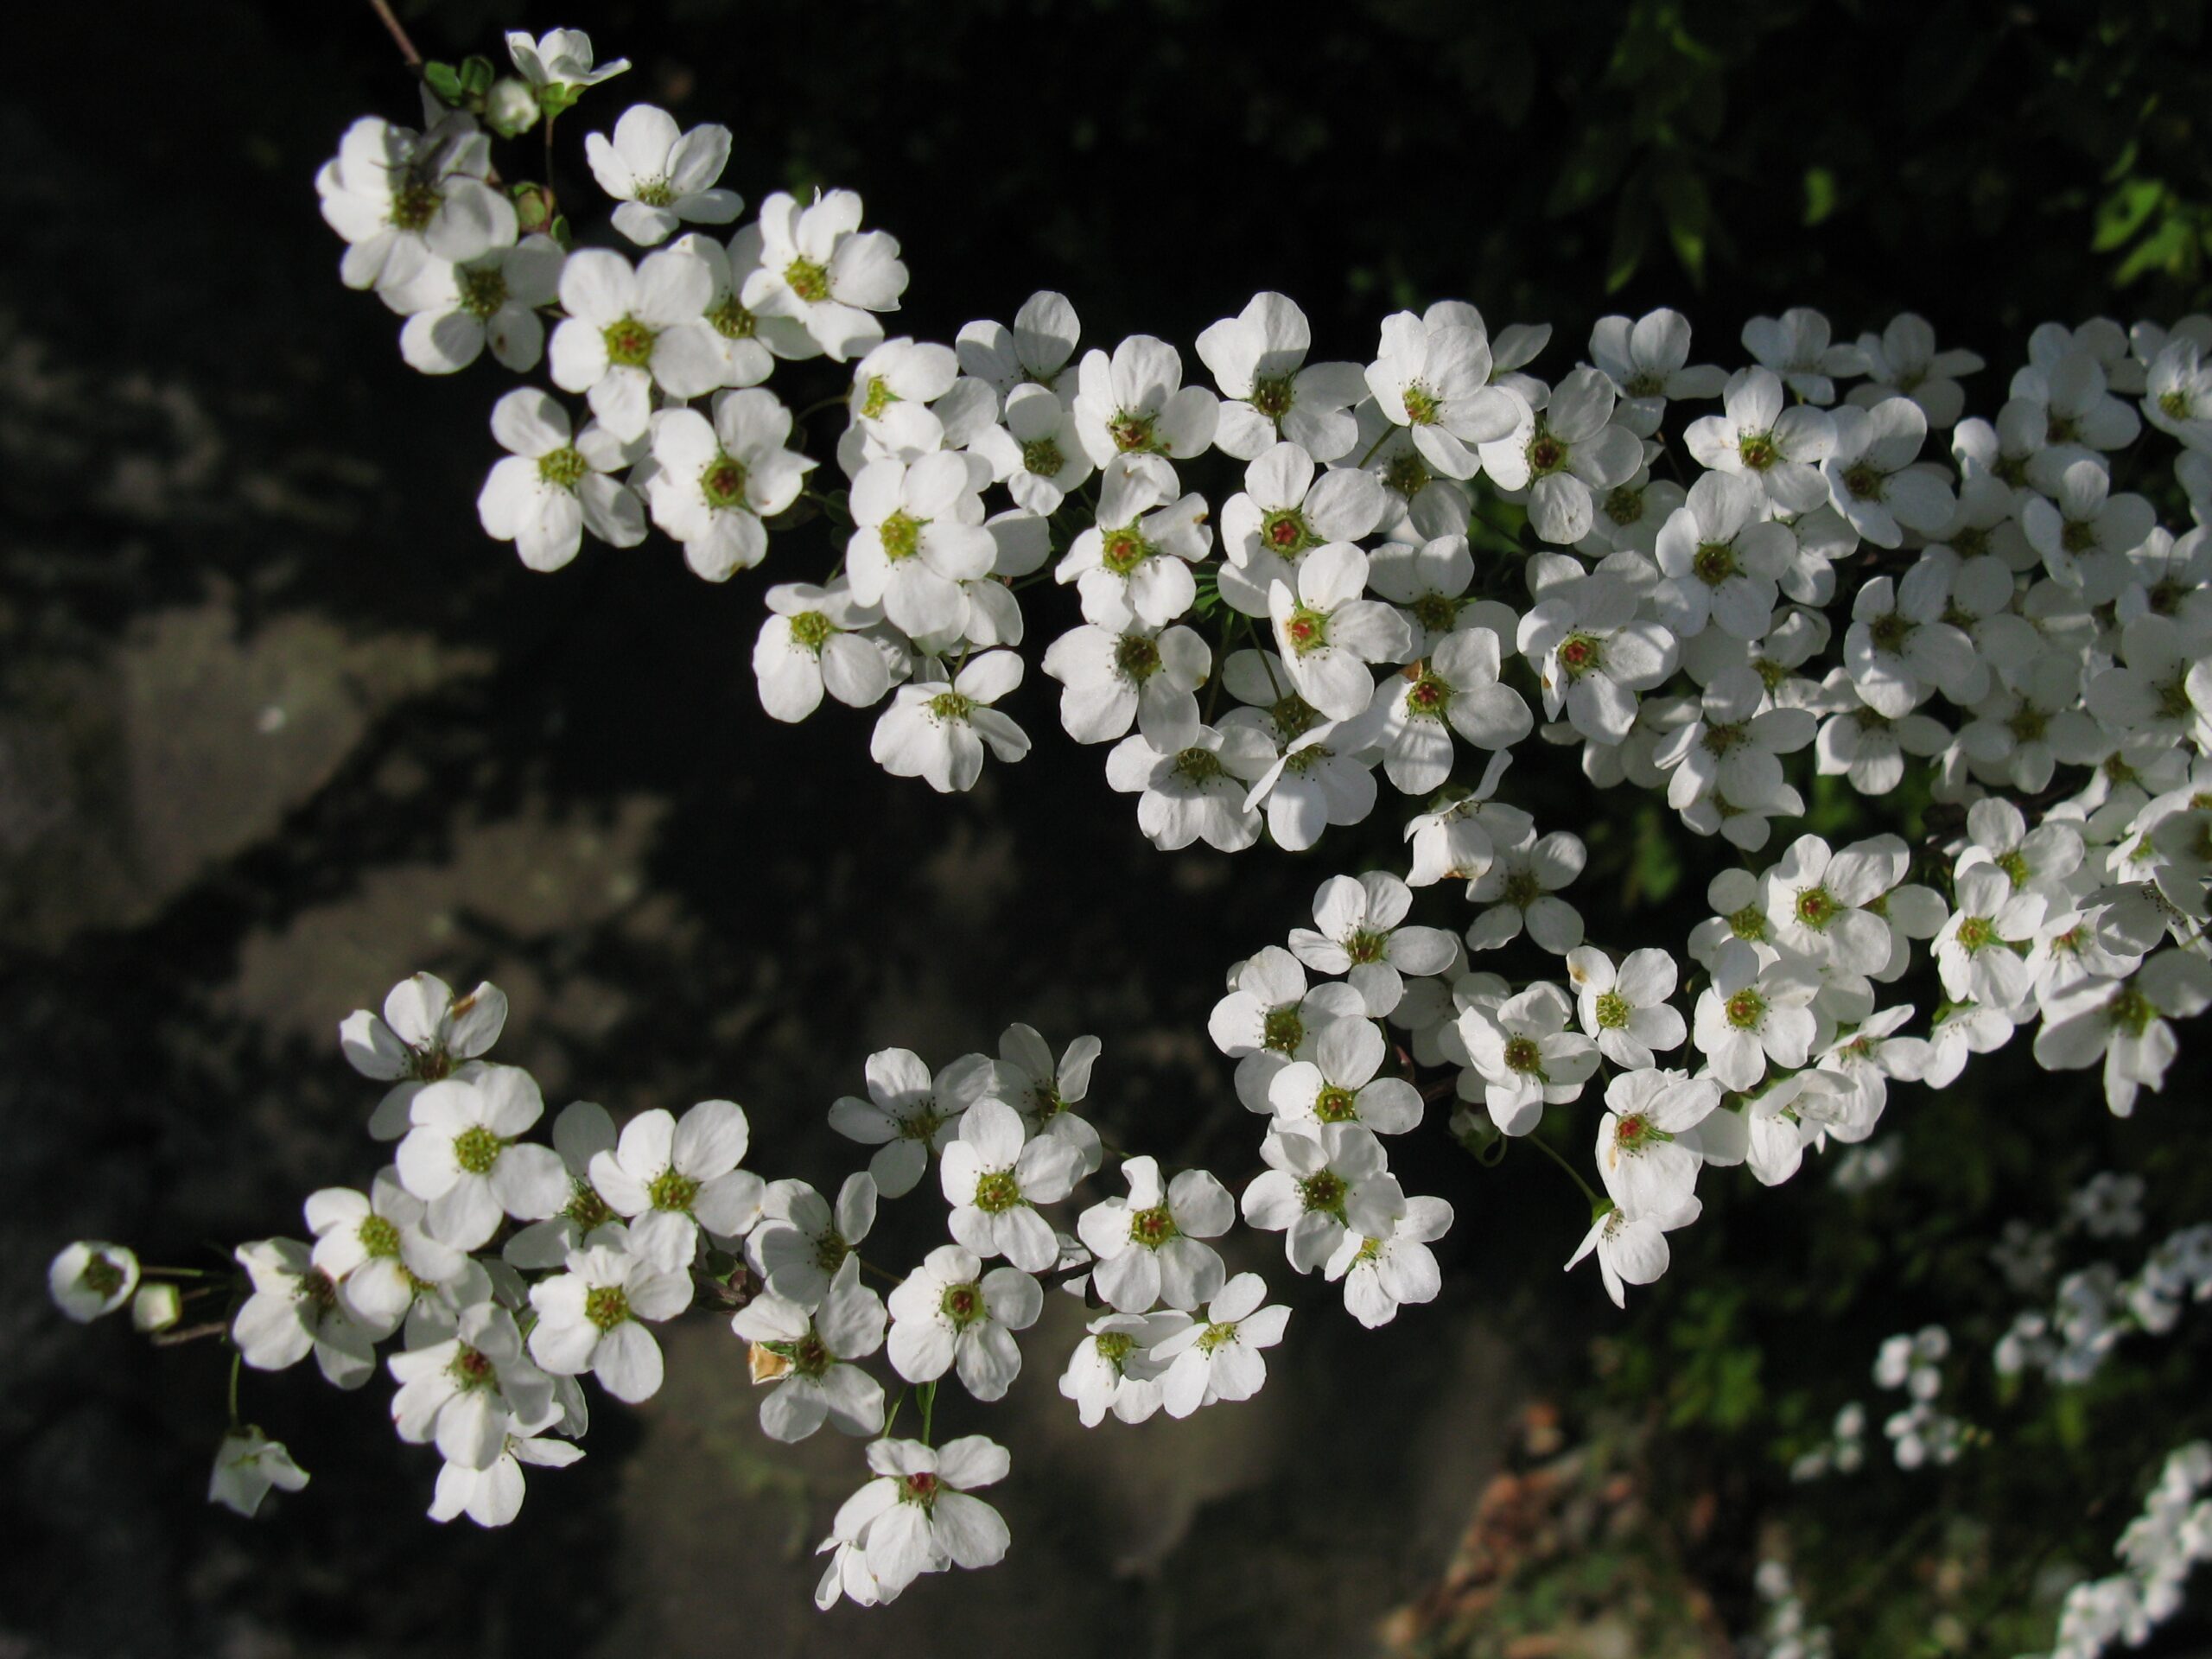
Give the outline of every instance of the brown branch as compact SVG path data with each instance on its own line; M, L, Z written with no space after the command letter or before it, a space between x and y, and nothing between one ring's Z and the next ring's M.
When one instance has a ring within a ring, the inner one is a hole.
M408 68L419 75L423 67L423 60L404 26L394 13L388 0L369 0L370 5L393 39Z

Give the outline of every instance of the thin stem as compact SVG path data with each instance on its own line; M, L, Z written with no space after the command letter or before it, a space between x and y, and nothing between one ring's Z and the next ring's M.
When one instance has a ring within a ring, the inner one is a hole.
M229 1329L228 1321L216 1320L192 1326L168 1330L154 1334L149 1338L155 1345L165 1347L176 1345L209 1337L224 1335Z
M419 75L424 61L407 32L394 13L388 0L368 0L371 8L383 23L395 42L407 67Z
M242 1366L242 1351L234 1350L228 1379L227 1406L230 1427L235 1430L239 1427L240 1418L238 1404L239 1385Z
M934 1379L920 1387L920 1408L922 1414L922 1441L925 1446L933 1444L932 1436L933 1409L939 1380Z
M1581 1175L1558 1151L1551 1147L1539 1136L1533 1134L1522 1138L1529 1144L1535 1145L1569 1175L1588 1202L1594 1214L1604 1202Z
M903 1387L893 1399L885 1419L880 1433L882 1437L888 1438L896 1421L899 1413L906 1400L908 1390Z
M888 1284L895 1286L904 1282L899 1275L869 1262L855 1254L855 1259L859 1261L861 1271L874 1275Z
M1363 469L1394 433L1401 429L1394 424L1386 427L1357 464L1358 469Z

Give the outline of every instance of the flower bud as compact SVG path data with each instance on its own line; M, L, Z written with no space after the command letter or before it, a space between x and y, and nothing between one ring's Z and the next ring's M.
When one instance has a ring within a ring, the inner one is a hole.
M143 1284L134 1296L131 1306L131 1322L135 1330L149 1334L168 1329L175 1325L181 1317L181 1298L176 1286L163 1282Z
M512 138L531 129L537 122L540 111L537 97L525 82L511 76L496 80L485 95L483 118L486 125L501 137Z

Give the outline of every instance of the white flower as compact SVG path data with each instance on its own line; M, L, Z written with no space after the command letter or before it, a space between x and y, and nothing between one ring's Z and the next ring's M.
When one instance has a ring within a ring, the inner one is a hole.
M738 1168L749 1143L749 1128L743 1109L728 1101L713 1100L694 1104L679 1121L664 1109L642 1113L625 1125L616 1150L597 1154L589 1170L593 1185L614 1211L630 1219L631 1249L654 1264L671 1271L688 1268L695 1253L699 1229L724 1240L747 1233L760 1217L765 1184L759 1175Z
M1941 565L1923 561L1906 574L1901 584L1885 575L1870 578L1853 600L1853 621L1846 634L1844 660L1858 695L1878 713L1893 721L1904 718L1936 688L1959 686L1979 667L1971 639L1944 620L1949 582Z
M569 1253L585 1245L593 1231L614 1221L617 1215L589 1179L593 1158L615 1149L619 1137L612 1116L598 1103L577 1101L564 1107L554 1123L551 1140L569 1179L570 1193L567 1205L552 1217L521 1228L503 1245L502 1256L510 1266L525 1270L562 1268Z
M1501 652L1499 635L1488 626L1469 626L1434 640L1420 671L1402 680L1385 681L1380 735L1386 747L1384 767L1395 787L1407 794L1425 794L1440 786L1449 775L1452 760L1452 731L1479 748L1503 753L1533 730L1533 715L1518 691L1500 683Z
M1679 728L1652 752L1656 765L1671 771L1666 795L1669 804L1685 812L1701 801L1724 802L1745 810L1789 797L1778 755L1800 750L1815 739L1817 730L1815 716L1804 709L1771 707L1762 676L1751 667L1731 668L1715 676L1698 700L1697 717ZM1694 828L1710 834L1713 826L1691 819Z
M232 1323L232 1338L245 1364L258 1370L285 1370L313 1352L326 1378L341 1389L359 1387L373 1373L373 1342L390 1332L391 1324L366 1324L367 1316L345 1305L331 1276L312 1265L307 1247L291 1239L270 1239L238 1246L233 1256L248 1274L253 1289Z
M651 393L655 387L675 399L700 397L722 385L725 360L719 338L703 319L704 309L713 295L713 274L708 264L690 252L668 249L649 256L634 269L623 256L607 250L585 250L570 255L562 272L558 297L569 317L556 327L549 346L550 372L556 385L567 391L586 393L595 416L615 437L627 442L645 434L652 411Z
M524 1357L523 1341L512 1313L495 1303L485 1302L463 1309L454 1337L391 1357L386 1365L399 1387L391 1408L400 1438L412 1445L435 1442L446 1461L475 1471L488 1469L505 1451L511 1422L518 1419L535 1430L557 1419L552 1379Z
M1109 754L1105 775L1110 786L1124 793L1139 793L1139 827L1157 849L1173 851L1201 839L1220 851L1235 852L1252 845L1259 835L1260 815L1245 804L1251 785L1266 772L1274 758L1274 748L1263 734L1247 726L1216 728L1199 724L1177 751L1156 747L1142 735L1128 736Z
M1076 1403L1084 1427L1096 1427L1109 1411L1122 1422L1135 1423L1148 1420L1161 1406L1160 1376L1166 1365L1153 1358L1151 1351L1160 1341L1192 1323L1187 1313L1171 1311L1139 1314L1109 1313L1089 1322L1085 1338L1077 1345L1058 1384L1060 1395Z
M1015 1266L1033 1274L1052 1268L1059 1254L1053 1231L1033 1205L1065 1198L1081 1175L1081 1156L1075 1147L1058 1137L1028 1135L1019 1115L1001 1102L987 1098L976 1103L963 1116L958 1137L944 1147L939 1175L947 1201L952 1207L949 1225L955 1239L982 1257L1003 1255Z
M1694 636L1712 622L1738 639L1760 640L1770 628L1779 580L1796 552L1796 539L1788 528L1764 517L1770 505L1763 491L1747 477L1713 471L1703 475L1691 486L1685 505L1669 518L1656 538L1656 561L1667 579L1653 594L1661 618L1679 638Z
M1639 437L1651 437L1662 421L1667 400L1710 399L1719 396L1727 379L1725 372L1714 365L1687 366L1692 332L1688 318L1671 309L1660 308L1633 321L1624 315L1605 316L1594 325L1589 343L1592 362L1611 381L1624 404L1615 417L1619 424Z
M1029 751L1029 738L1009 716L989 706L1020 684L1023 659L1011 651L989 651L973 656L950 683L933 677L898 688L893 703L879 717L871 739L871 757L893 776L921 776L941 793L967 790L980 777L985 745L1002 761L1015 762Z
M2024 959L2009 947L2032 938L2048 906L2044 895L2031 892L2015 893L2012 880L2003 869L1993 865L1976 865L1956 871L1955 911L1935 939L1934 951L1947 995L1958 1001L1971 1001L2002 1009L2016 1008L2032 991L2031 974Z
M2212 747L2212 655L2207 655L2205 639L2156 613L2144 613L2126 623L2120 636L2120 663L2089 676L2084 700L2091 715L2126 732L2190 738L2202 750Z
M1955 424L1963 409L1964 393L1955 377L1980 370L1985 363L1976 353L1963 350L1937 351L1933 327L1917 315L1908 313L1896 316L1879 336L1864 333L1857 342L1871 379L1851 392L1851 403L1864 407L1879 407L1883 403L1910 400L1921 412L1927 426L1940 428Z
M1376 361L1366 368L1365 378L1381 414L1394 425L1408 429L1412 444L1427 467L1448 479L1468 480L1482 467L1476 448L1524 435L1532 420L1528 404L1517 392L1491 385L1492 354L1486 334L1469 307L1450 311L1433 307L1428 319L1408 311L1395 314L1382 321Z
M859 1259L848 1255L817 1307L810 1309L771 1291L761 1294L732 1318L732 1331L753 1345L752 1370L755 1383L776 1385L760 1409L762 1429L772 1440L789 1443L809 1438L827 1421L849 1435L880 1433L885 1422L882 1385L853 1363L874 1353L883 1344L887 1312L880 1298L858 1283Z
M465 1513L480 1526L487 1528L507 1525L518 1515L525 1491L521 1465L558 1468L570 1465L585 1455L581 1448L561 1440L511 1432L505 1436L502 1450L488 1466L480 1471L450 1461L440 1468L429 1517L442 1523Z
M295 1462L283 1443L271 1440L255 1427L234 1427L224 1436L216 1453L208 1492L208 1502L220 1503L249 1519L254 1517L270 1489L299 1491L308 1484L310 1476Z
M1157 629L1189 611L1197 594L1192 568L1212 545L1205 498L1194 493L1176 497L1177 481L1172 465L1155 455L1130 454L1110 459L1103 467L1095 525L1077 537L1054 572L1057 582L1077 582L1086 620L1116 630L1137 623Z
M1804 1065L1817 1032L1817 1020L1809 1007L1818 982L1779 961L1764 965L1752 947L1738 942L1723 948L1713 961L1712 982L1700 995L1693 1020L1693 1040L1711 1063L1712 1075L1728 1089L1744 1092L1758 1086L1770 1064L1787 1071Z
M1094 464L1103 467L1117 454L1138 453L1186 459L1203 454L1213 440L1221 408L1215 395L1201 387L1182 385L1181 359L1173 345L1148 335L1135 335L1122 341L1110 357L1096 348L1084 354L1078 367L1078 392L1071 405L1078 440Z
M962 1109L987 1096L1014 1108L1031 1134L1067 1141L1080 1154L1085 1176L1097 1169L1102 1156L1097 1131L1072 1109L1084 1102L1102 1045L1095 1035L1078 1036L1070 1042L1057 1062L1046 1040L1033 1027L1015 1022L1001 1033L997 1059L975 1053L945 1068L938 1081L942 1097Z
M1801 405L1785 409L1782 380L1770 369L1755 366L1732 374L1723 393L1724 413L1693 421L1684 433L1685 446L1702 467L1755 478L1780 513L1808 513L1828 499L1829 488L1818 469L1835 446L1836 430L1834 417L1822 410Z
M2151 958L2133 979L2120 982L2088 979L2049 1000L2033 1050L2037 1063L2050 1069L2082 1069L2103 1059L2107 1103L2117 1116L2132 1113L2139 1087L2161 1088L2167 1068L2179 1051L2169 1019L2191 1017L2212 1004L2212 974L2201 959L2170 949Z
M1309 989L1305 969L1289 951L1271 944L1256 952L1233 972L1230 991L1216 1004L1209 1017L1209 1034L1218 1049L1238 1060L1235 1080L1238 1096L1249 1111L1270 1112L1269 1092L1273 1077L1292 1060L1310 1058L1320 1031L1332 1021L1359 1019L1365 1012L1363 1001L1348 983L1326 982Z
M424 374L455 372L473 363L488 345L496 362L520 374L535 369L543 352L544 327L537 312L555 300L566 257L559 245L545 235L531 235L511 247L493 249L462 264L429 259L410 280L387 291L386 300L409 319L400 334L403 358Z
M540 35L534 42L525 31L509 30L504 37L514 67L533 88L550 89L567 93L571 103L575 93L626 71L631 66L626 58L594 67L594 49L588 35L582 30L557 29Z
M1678 965L1668 951L1648 948L1629 952L1618 965L1597 947L1580 946L1566 953L1565 966L1577 996L1577 1011L1584 1033L1593 1039L1603 1056L1617 1065L1632 1070L1651 1066L1654 1052L1676 1049L1685 1041L1688 1031L1681 1014L1669 1004L1678 983Z
M881 326L871 313L895 310L909 278L895 238L880 231L861 232L862 200L851 191L834 190L804 207L788 193L776 192L761 203L759 219L762 238L760 265L747 276L739 295L743 306L758 315L789 317L800 321L830 359L842 363L869 349L884 337Z
M392 986L383 1005L382 1017L366 1009L355 1010L339 1025L340 1045L350 1065L363 1077L393 1083L372 1116L368 1132L378 1140L395 1140L406 1132L408 1105L422 1087L488 1052L501 1033L508 1010L506 996L486 981L461 998L434 975L417 974Z
M1939 469L1915 466L1929 423L1919 404L1903 397L1887 397L1867 409L1840 408L1834 416L1834 443L1821 467L1834 507L1847 518L1866 541L1885 549L1899 545L1906 529L1929 535L1946 527L1957 505Z
M1329 1123L1299 1127L1272 1123L1261 1148L1267 1168L1247 1185L1240 1205L1246 1222L1261 1230L1286 1232L1286 1256L1298 1272L1307 1273L1326 1262L1348 1227L1362 1236L1386 1236L1406 1209L1402 1189L1388 1170L1385 1153L1372 1130L1358 1123Z
M1674 1213L1690 1199L1701 1160L1697 1152L1676 1138L1696 1127L1720 1105L1719 1084L1676 1071L1640 1069L1625 1071L1608 1083L1605 1094L1607 1108L1598 1130L1596 1156L1606 1192L1618 1207L1636 1215Z
M1502 1134L1516 1136L1529 1134L1541 1121L1545 1106L1573 1101L1599 1063L1599 1051L1590 1039L1566 1028L1573 1009L1557 984L1541 981L1493 1006L1478 1001L1464 1007L1456 1022L1459 1039L1484 1085L1484 1100L1494 1124Z
M1262 1351L1280 1342L1290 1313L1287 1305L1261 1306L1268 1291L1258 1274L1243 1273L1226 1281L1203 1314L1187 1326L1160 1339L1151 1351L1155 1359L1168 1362L1161 1379L1162 1402L1170 1416L1180 1419L1216 1401L1240 1402L1253 1397L1266 1382L1266 1366Z
M490 141L466 114L454 113L423 134L367 116L354 122L341 139L339 154L319 170L315 182L324 220L349 244L341 265L341 278L349 288L391 292L415 280L432 259L461 264L515 241L518 224L512 203L486 181L491 170Z
M766 380L778 359L802 360L822 355L822 348L800 321L786 316L759 315L746 308L740 297L745 281L760 264L762 238L758 224L739 228L725 245L702 232L687 233L672 245L673 250L697 258L708 267L712 283L702 317L713 333L723 362L721 384L734 388L751 387Z
M2151 423L2177 438L2194 450L2212 453L2212 370L2200 341L2178 334L2158 352L2148 372L2142 413Z
M1471 601L1465 595L1475 569L1465 534L1448 532L1419 543L1389 542L1374 550L1370 556L1369 590L1395 605L1413 636L1407 661L1426 658L1448 635L1469 626L1488 627L1503 640L1512 638L1518 617L1507 607L1494 601Z
M1789 391L1807 403L1823 407L1834 404L1836 396L1835 379L1859 376L1866 372L1866 358L1853 343L1831 344L1831 325L1821 313L1804 307L1785 310L1779 319L1759 316L1746 322L1742 332L1742 345L1764 368L1781 377Z
M658 1345L644 1324L671 1319L689 1307L694 1292L689 1268L665 1270L632 1249L626 1238L571 1253L563 1273L532 1286L529 1297L539 1317L529 1339L529 1353L545 1370L557 1376L577 1376L589 1370L613 1397L633 1405L658 1392L664 1367Z
M1479 446L1482 469L1502 490L1528 489L1529 523L1542 541L1571 547L1591 532L1595 508L1593 493L1602 494L1634 476L1643 461L1641 440L1627 427L1611 423L1615 401L1613 385L1601 371L1586 366L1573 371L1560 381L1526 434L1517 431Z
M1015 1267L1000 1267L985 1273L976 1253L956 1244L933 1249L919 1266L890 1293L888 1358L898 1374L911 1383L928 1382L954 1370L970 1395L985 1402L1001 1398L1020 1370L1020 1353L1011 1332L1028 1328L1042 1312L1043 1293L1035 1278Z
M1314 550L1299 563L1296 590L1279 580L1269 591L1268 608L1276 644L1296 689L1313 707L1332 720L1347 720L1366 712L1376 690L1369 664L1395 661L1410 643L1405 623L1389 606L1363 598L1368 568L1366 556L1351 543L1331 543Z
M1535 823L1523 810L1491 798L1511 757L1503 749L1491 755L1475 790L1439 810L1410 819L1404 833L1414 847L1408 885L1426 886L1447 879L1473 882L1491 867L1497 844L1517 845L1535 841Z
M943 419L927 407L950 392L958 379L958 359L951 347L902 336L877 344L855 365L847 401L849 420L873 442L889 453L912 449L925 453L944 446ZM995 416L997 404L984 393L989 409Z
M817 1308L830 1291L832 1279L871 1230L876 1216L879 1190L873 1175L857 1171L843 1182L834 1207L806 1183L786 1179L769 1184L763 1197L761 1223L746 1236L747 1260L774 1294L803 1309Z
M1583 918L1570 903L1554 895L1580 875L1588 854L1582 840L1570 832L1557 830L1537 839L1532 835L1520 845L1497 849L1489 867L1470 882L1469 898L1488 906L1470 926L1465 938L1471 950L1498 949L1519 936L1524 925L1541 949L1562 956L1583 942Z
M1377 793L1371 770L1375 762L1367 735L1349 724L1329 722L1313 727L1294 740L1251 787L1244 800L1247 810L1266 804L1268 831L1284 849L1297 852L1313 845L1326 825L1359 823L1372 810Z
M1440 973L1450 965L1453 951L1452 936L1444 929L1402 925L1413 899L1408 885L1391 874L1377 871L1358 877L1332 876L1317 890L1313 911L1317 929L1295 928L1288 939L1292 952L1306 966L1325 974L1346 975L1370 1014L1383 1015L1395 1007L1403 991L1402 974L1421 976Z
M1596 743L1620 743L1635 724L1638 692L1656 686L1675 670L1680 651L1674 636L1657 623L1637 620L1637 594L1625 584L1603 575L1573 579L1548 594L1520 620L1517 645L1537 670L1548 715L1556 719L1563 708L1575 730Z
M744 202L734 191L715 188L728 161L732 135L725 126L705 124L684 133L668 112L648 104L630 107L616 123L612 141L598 132L586 134L587 162L601 188L620 203L613 214L614 227L634 244L651 247L665 240L682 223L726 224L735 219Z
M346 1188L322 1189L310 1195L305 1205L306 1220L315 1236L312 1264L338 1283L343 1301L372 1325L389 1330L405 1315L415 1299L416 1284L439 1285L454 1280L463 1270L465 1253L431 1237L425 1230L427 1205L401 1185L394 1171L379 1172L368 1195Z
M983 508L966 460L957 454L937 451L907 466L893 459L870 462L854 480L849 503L855 527L849 541L847 555L852 592L862 604L880 605L893 624L916 636L955 632L967 615L968 601L958 583L987 575L997 556L996 543L983 524Z
M767 548L765 520L792 505L816 462L785 446L791 430L791 411L771 392L758 387L716 393L712 403L712 418L693 408L663 410L651 419L652 450L655 467L645 486L655 524L683 545L686 564L705 580L718 582L760 563Z
M1694 1222L1702 1208L1694 1197L1679 1211L1651 1216L1631 1215L1616 1206L1608 1208L1596 1220L1567 1266L1569 1270L1595 1249L1605 1291L1618 1307L1625 1307L1624 1285L1649 1285L1663 1274L1669 1262L1669 1249L1663 1234Z
M1179 753L1194 741L1199 722L1195 690L1205 681L1211 665L1210 648L1196 632L1180 626L1157 631L1133 623L1125 632L1086 623L1061 636L1046 651L1045 672L1062 683L1061 716L1064 727L1078 743L1096 743L1122 738L1135 721L1148 743L1164 752Z
M2090 449L2126 449L2144 430L2144 419L2107 390L2106 365L2087 349L2068 349L2045 363L2031 363L2015 374L2011 390L2015 403L2024 403L2044 420L2044 437L2054 445L2081 445ZM2031 335L2028 356L2039 356Z
M1893 886L1904 868L1908 851L1897 837L1885 835L1835 852L1819 836L1801 836L1768 874L1764 896L1772 943L1802 959L1832 964L1844 974L1873 975L1887 965L1892 949L1889 928L1881 917L1863 908Z
M140 1280L140 1265L135 1254L126 1247L101 1241L77 1241L64 1248L52 1261L48 1273L49 1294L57 1307L73 1321L86 1323L117 1310L130 1300Z
M410 1103L410 1128L396 1150L399 1178L408 1192L428 1204L429 1231L438 1240L462 1250L472 1250L489 1240L506 1214L528 1222L550 1218L568 1204L572 1187L559 1157L551 1148L517 1140L537 1122L543 1109L538 1086L528 1072L517 1067L486 1065L470 1079L451 1077L427 1085Z
M596 421L573 438L570 417L557 402L540 390L524 387L505 394L493 407L491 429L510 454L493 465L478 497L479 522L494 540L512 541L524 565L539 572L558 569L574 559L585 528L610 546L634 546L645 537L645 511L633 490L613 474L639 459L635 450Z
M1348 410L1367 393L1363 372L1357 364L1338 363L1305 364L1312 336L1306 316L1294 302L1276 292L1256 294L1236 318L1218 321L1199 333L1196 353L1213 375L1224 397L1213 442L1224 454L1249 461L1283 438L1300 445L1317 461L1329 463L1350 454L1357 442L1357 423Z
M1345 1308L1366 1328L1376 1328L1393 1320L1402 1305L1429 1303L1440 1291L1441 1274L1429 1244L1447 1232L1454 1218L1451 1206L1440 1198L1416 1197L1406 1199L1406 1211L1388 1236L1363 1238L1347 1230L1325 1266L1325 1276L1331 1281L1343 1281Z
M1047 516L1058 509L1068 494L1089 480L1095 467L1076 434L1071 411L1056 394L1043 385L1018 383L1006 394L1002 424L988 425L971 443L970 451L988 461L998 481L1005 484L1018 506Z
M1377 1077L1388 1051L1383 1035L1371 1018L1333 1020L1319 1029L1311 1059L1295 1059L1275 1072L1269 1084L1268 1099L1278 1122L1303 1131L1323 1124L1358 1123L1378 1135L1403 1133L1418 1127L1422 1116L1422 1097L1414 1084L1402 1077Z
M805 719L818 707L825 690L849 707L865 708L880 700L891 686L893 660L878 638L865 632L880 621L880 610L857 603L842 578L827 588L801 583L779 584L765 596L770 613L756 639L752 659L764 709L775 719L794 722Z
M1080 321L1067 297L1048 289L1033 294L1017 313L1011 328L994 321L973 321L963 327L957 338L957 349L963 372L987 383L1011 404L1012 394L1025 383L1054 391L1080 338Z
M831 1128L848 1139L881 1148L872 1157L868 1171L882 1197L899 1198L912 1191L926 1168L930 1152L942 1149L957 1130L960 1109L937 1098L929 1069L912 1051L895 1047L870 1054L865 1068L868 1099L843 1096L832 1105L828 1118Z
M1189 1310L1212 1298L1223 1284L1224 1268L1217 1250L1200 1241L1224 1234L1236 1220L1236 1205L1218 1180L1204 1170L1185 1170L1164 1184L1156 1160L1144 1156L1123 1160L1122 1172L1130 1188L1127 1198L1107 1198L1083 1211L1077 1219L1077 1234L1095 1259L1091 1282L1109 1306L1125 1313L1143 1313L1163 1300L1169 1307Z
M967 1492L1003 1478L1011 1465L1006 1450L984 1437L973 1435L952 1440L935 1450L912 1440L876 1440L867 1448L869 1465L879 1475L842 1505L833 1526L833 1537L849 1540L864 1552L866 1568L879 1599L891 1601L922 1573L989 1567L1003 1558L1010 1540L1006 1523L993 1507Z
M1224 563L1217 574L1222 596L1235 610L1255 617L1268 614L1268 595L1274 582L1297 585L1300 560L1311 550L1330 543L1354 543L1373 532L1383 516L1388 499L1374 474L1353 467L1317 472L1313 455L1300 445L1287 442L1269 446L1249 461L1244 472L1245 488L1224 503L1222 518Z

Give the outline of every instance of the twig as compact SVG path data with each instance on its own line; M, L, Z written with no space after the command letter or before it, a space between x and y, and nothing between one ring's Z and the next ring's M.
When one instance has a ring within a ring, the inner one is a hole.
M404 26L394 13L388 0L369 0L369 4L393 39L408 68L418 75L422 73L423 60Z

